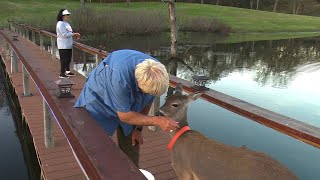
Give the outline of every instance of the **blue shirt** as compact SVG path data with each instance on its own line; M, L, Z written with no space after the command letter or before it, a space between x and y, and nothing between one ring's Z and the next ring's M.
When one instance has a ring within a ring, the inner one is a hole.
M136 65L142 62L146 59L152 59L158 61L150 56L141 52L132 50L121 50L113 52L100 63L90 74L74 107L85 107L87 110L93 117L104 129L109 135L113 135L118 126L121 126L126 136L132 133L134 126L123 122L119 118L116 111L123 112L130 112L128 111L140 112L149 104L153 103L154 96L142 92L138 86L134 73L135 71Z

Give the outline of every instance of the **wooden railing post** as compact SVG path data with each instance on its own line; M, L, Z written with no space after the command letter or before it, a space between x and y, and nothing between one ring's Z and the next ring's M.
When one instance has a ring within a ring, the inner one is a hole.
M54 137L54 122L53 117L45 99L43 99L43 105L44 123L44 130L45 146L46 148L50 148L54 147L54 142L55 144Z
M156 112L158 112L160 107L160 96L156 96L153 102L149 111L148 115L153 116L155 116ZM153 131L157 131L158 127L156 126L149 126L149 128L148 126L149 130Z
M22 63L22 68L23 74L22 72L23 78L23 95L26 96L30 96L31 94L30 92L29 79L30 76L27 70L23 64Z
M9 30L13 31L11 30L13 30L12 25L12 24L9 20L8 26L9 24Z
M96 68L98 66L99 62L99 55L97 54L95 54L95 60Z
M32 42L36 44L36 34L34 30L32 30Z
M72 53L70 65L70 70L74 70L74 47L72 47ZM60 58L61 60L61 57Z
M11 73L17 73L18 71L18 64L17 57L13 49L11 47L10 50L11 64Z
M43 36L44 38L43 33L42 35L40 31L39 33L40 45L40 49L43 50L45 49L43 43Z
M21 37L21 28L18 24L17 27L17 32Z
M15 24L12 23L13 32L17 32L17 28Z
M12 59L11 58L11 54L10 47L9 43L6 43L6 60Z
M21 27L22 33L22 37L25 38L26 38L26 30L22 25Z
M56 45L55 38L53 37L51 37L51 49L52 59L55 59L56 57L56 46L55 43Z
M29 31L27 27L25 27L26 39L29 40L30 40L30 38Z

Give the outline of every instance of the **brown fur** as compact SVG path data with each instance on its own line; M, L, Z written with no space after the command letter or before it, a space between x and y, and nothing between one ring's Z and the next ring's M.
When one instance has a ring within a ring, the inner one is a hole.
M250 150L244 147L239 148L223 144L213 140L209 139L200 133L192 130L190 130L181 135L174 145L171 153L172 159L173 167L177 175L180 180L201 180L224 179L249 180L289 180L298 179L290 170L269 156L263 153ZM171 117L179 121L180 127L187 125L187 111L188 103L197 99L201 94L196 94L184 95L181 93L182 87L178 84L175 94L167 98L166 102L160 109L160 111L163 115ZM172 137L176 132L176 131L171 133Z

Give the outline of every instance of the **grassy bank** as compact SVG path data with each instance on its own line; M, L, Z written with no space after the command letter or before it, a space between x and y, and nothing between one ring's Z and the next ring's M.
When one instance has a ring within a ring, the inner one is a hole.
M312 32L319 31L320 27L320 18L316 17L293 15L252 10L228 7L217 6L186 3L177 3L176 6L177 12L177 16L182 17L195 17L216 18L231 27L232 32ZM0 14L0 24L5 24L7 18L13 18L25 21L30 21L45 25L55 23L55 17L58 9L65 7L75 12L80 6L80 2L77 0L55 0L54 2L49 0L1 0L0 5L1 9ZM132 3L127 8L125 3L113 3L111 4L87 3L86 6L101 12L118 9L120 10L143 11L162 11L165 15L167 12L167 4L159 2L160 3Z

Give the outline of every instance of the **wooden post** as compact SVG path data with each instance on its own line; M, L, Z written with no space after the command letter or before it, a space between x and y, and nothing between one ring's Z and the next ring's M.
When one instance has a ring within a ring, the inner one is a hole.
M72 53L70 65L70 70L74 70L74 49L72 46ZM61 60L61 57L60 58Z
M56 57L56 46L55 43L56 45L55 38L53 37L51 37L51 49L52 59L55 59Z
M30 40L29 32L28 28L25 28L26 38L28 40Z
M156 112L158 112L160 107L160 96L156 96L155 99L152 104L148 114L150 116L155 116ZM149 128L148 126L149 130L153 131L157 131L158 129L158 127L156 126L149 126Z
M25 96L29 96L31 95L30 91L29 80L29 76L30 76L27 70L23 64L22 63L22 68L23 74L22 72L23 78L23 95Z
M45 100L46 99L43 99L43 103L44 125L45 147L48 148L53 148L54 146L54 123L53 118L51 114L50 110Z
M9 20L8 26L10 31L11 30L12 31L13 30L12 25L12 24Z
M45 49L43 43L43 34L42 34L39 32L40 45L40 49L43 50Z
M34 30L32 30L32 42L36 44L36 34Z
M6 43L6 58L5 56L6 60L12 59L11 58L11 54L10 47L9 43Z
M21 37L22 35L21 27L18 25L17 24L18 33Z
M95 54L95 63L97 67L99 63L99 55L97 54Z
M11 64L11 73L17 73L18 71L18 66L17 57L13 49L11 47L10 50Z
M25 28L21 26L22 36L24 38L26 38L26 29L23 29Z

